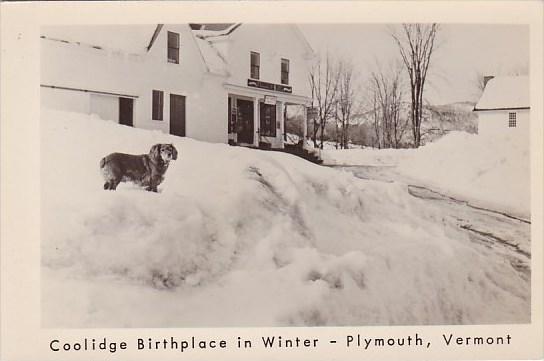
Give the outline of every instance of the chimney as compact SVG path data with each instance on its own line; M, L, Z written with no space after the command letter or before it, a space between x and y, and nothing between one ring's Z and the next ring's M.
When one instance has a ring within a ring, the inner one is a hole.
M486 85L487 85L488 81L494 78L496 76L489 75L491 76L484 76L484 89Z

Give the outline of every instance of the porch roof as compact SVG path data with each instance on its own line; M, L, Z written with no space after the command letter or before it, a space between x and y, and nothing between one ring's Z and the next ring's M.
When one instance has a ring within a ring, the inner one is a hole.
M263 97L267 95L276 97L279 101L287 103L303 105L309 106L311 103L311 99L305 96L293 94L277 92L259 88L255 88L233 84L228 83L224 83L224 86L228 91L239 95L251 97L255 97L259 96Z

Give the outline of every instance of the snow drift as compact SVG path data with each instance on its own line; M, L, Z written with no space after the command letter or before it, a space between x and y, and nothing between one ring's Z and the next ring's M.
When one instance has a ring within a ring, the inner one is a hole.
M399 163L399 171L416 179L420 179L433 188L447 192L462 199L467 199L475 203L494 209L510 212L528 219L530 218L530 152L528 139L509 136L499 137L487 137L461 132L453 132L434 143L427 144L403 162Z
M452 132L438 140L417 149L376 149L330 150L322 152L325 163L331 165L391 167L408 181L426 186L478 205L520 216L529 219L530 215L530 151L527 139L508 136L494 138L461 132Z
M491 249L470 243L466 234L442 221L434 207L408 195L403 185L359 180L348 173L321 167L289 155L207 143L124 126L82 114L42 110L42 322L45 327L150 327L433 324L530 322L529 282L519 277L508 262L494 255ZM115 151L142 154L157 142L173 143L179 151L179 159L170 166L158 193L146 192L129 184L121 184L116 192L103 190L98 164L102 156Z
M389 167L396 166L404 160L410 157L416 150L414 149L388 149L367 148L363 149L351 149L339 150L333 149L323 150L321 153L324 163L328 165L343 166L373 166L377 167L381 166L385 166Z

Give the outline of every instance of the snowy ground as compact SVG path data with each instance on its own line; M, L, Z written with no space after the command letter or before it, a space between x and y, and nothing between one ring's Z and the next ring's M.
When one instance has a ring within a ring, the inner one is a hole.
M425 186L470 202L477 205L510 213L528 219L530 218L530 168L528 139L524 137L489 138L463 132L452 132L439 140L417 149L386 149L382 150L372 149L339 151L331 150L322 152L325 163L330 165L373 166L391 174L395 173L395 178L402 178L404 182Z
M513 226L502 222L505 232L495 239L486 235L489 214L485 213L465 219L462 205L443 199L423 189L409 188L401 182L361 179L349 171L318 166L287 154L204 143L154 132L126 127L84 115L44 110L42 114L42 322L44 327L138 327L348 325L516 323L530 322L530 281L528 227L522 222ZM144 153L156 142L172 142L179 151L179 158L169 169L157 195L125 184L115 192L104 191L97 165L101 157L113 151ZM511 227L516 227L518 246L510 245Z

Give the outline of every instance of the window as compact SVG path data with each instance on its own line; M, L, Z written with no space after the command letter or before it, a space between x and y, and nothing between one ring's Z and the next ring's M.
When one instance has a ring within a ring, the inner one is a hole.
M516 113L514 112L510 112L509 115L509 124L508 122L509 127L516 127L517 125L516 117Z
M281 59L281 84L286 85L290 84L289 83L289 60L287 59Z
M164 93L163 91L153 90L152 95L152 119L155 120L163 120L163 115Z
M260 105L260 135L265 136L276 137L276 106L268 104L261 102Z
M172 63L179 64L179 49L180 45L179 34L177 33L172 32L168 32L168 62Z
M250 69L250 78L255 79L259 79L260 73L260 54L256 52L251 52L250 59L250 64L251 62Z
M233 98L229 97L228 100L228 116L229 120L228 127L228 133L236 133L236 126L237 110L234 101L233 103Z

